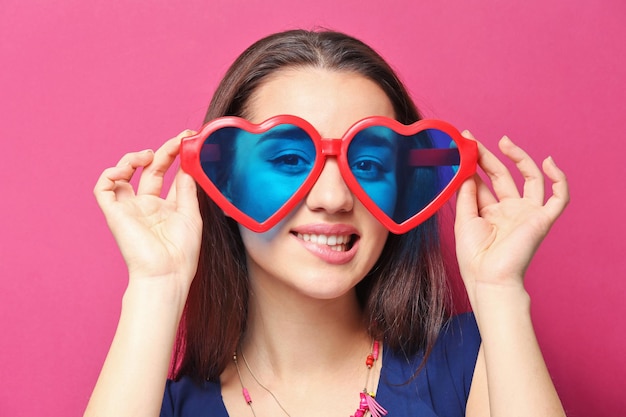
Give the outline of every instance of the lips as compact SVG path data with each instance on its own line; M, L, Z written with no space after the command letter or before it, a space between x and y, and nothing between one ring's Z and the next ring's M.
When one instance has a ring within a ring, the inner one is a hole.
M311 242L320 245L327 245L331 250L341 252L348 251L357 235L349 234L322 234L296 233L297 238L307 242Z
M333 264L343 264L348 262L353 258L357 251L359 236L357 232L353 227L346 225L308 225L291 231L291 234L310 252L324 261Z

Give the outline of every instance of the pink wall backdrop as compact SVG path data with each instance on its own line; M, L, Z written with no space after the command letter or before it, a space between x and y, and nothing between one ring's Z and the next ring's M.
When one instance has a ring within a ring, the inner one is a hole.
M323 26L348 32L372 44L399 70L425 115L446 119L460 128L468 128L490 147L505 133L526 147L537 159L550 155L570 174L572 203L537 255L527 277L538 335L557 387L570 416L618 416L626 411L626 285L624 167L624 114L626 98L626 3L620 0L588 1L428 1L318 0L305 4L287 0L89 1L3 0L0 9L0 137L2 141L0 243L0 416L70 416L82 413L115 329L126 278L124 265L90 191L100 172L127 151L155 147L184 128L198 128L216 82L236 55L255 39L277 30Z

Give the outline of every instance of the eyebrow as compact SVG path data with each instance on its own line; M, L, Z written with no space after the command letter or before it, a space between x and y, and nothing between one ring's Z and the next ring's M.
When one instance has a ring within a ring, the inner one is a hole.
M261 136L257 144L270 140L278 140L282 139L297 140L301 141L306 140L312 141L308 134L300 128L296 126L290 125L278 125L265 132L261 133L253 134L255 136Z
M252 133L244 130L239 132L240 133L248 134L254 136L261 136L257 144L272 140L282 140L286 139L291 140L305 141L307 140L311 141L307 133L297 126L289 125L279 125L267 131L260 133ZM221 149L219 144L213 143L204 143L200 152L200 160L207 162L216 162L221 160Z
M382 147L391 148L395 148L397 144L397 141L391 139L384 136L372 134L370 135L366 134L362 144L368 146Z

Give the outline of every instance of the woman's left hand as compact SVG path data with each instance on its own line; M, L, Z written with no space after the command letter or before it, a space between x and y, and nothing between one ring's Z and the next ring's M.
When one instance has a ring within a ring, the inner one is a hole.
M527 153L505 136L499 141L499 147L503 154L514 162L525 181L521 195L510 172L500 160L478 142L478 165L490 180L493 192L477 174L465 182L458 191L455 230L457 255L461 273L473 306L476 284L523 286L524 274L537 248L569 201L569 191L565 175L555 164L551 157L543 161L543 173ZM552 194L545 202L544 173L552 182ZM463 136L474 139L467 130Z

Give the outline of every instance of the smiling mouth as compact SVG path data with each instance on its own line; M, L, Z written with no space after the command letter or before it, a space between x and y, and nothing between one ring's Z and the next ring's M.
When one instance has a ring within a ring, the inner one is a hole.
M320 245L327 245L331 250L339 252L344 252L351 249L358 238L358 236L354 234L330 234L328 235L324 234L292 233L298 238L304 241L314 243Z

